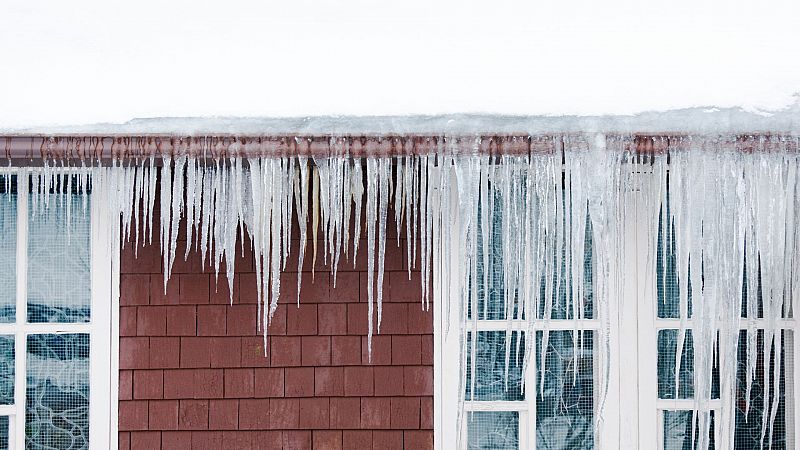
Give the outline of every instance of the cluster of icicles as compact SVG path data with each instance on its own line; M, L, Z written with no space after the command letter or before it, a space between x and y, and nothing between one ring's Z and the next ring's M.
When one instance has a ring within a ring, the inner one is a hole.
M317 234L322 233L322 255L330 264L334 285L337 268L344 258L354 263L364 223L367 244L369 352L373 330L380 332L388 220L393 214L398 237L405 233L409 276L415 262L421 272L422 308L429 309L430 299L440 302L444 317L459 317L460 321L445 326L444 333L460 333L462 383L476 383L465 379L467 360L476 365L475 346L467 347L468 333L474 332L481 294L490 284L489 255L502 260L503 306L507 332L506 359L522 358L524 371L531 370L536 339L524 339L524 345L510 346L513 334L543 331L542 353L547 349L547 331L556 297L566 295L579 333L588 289L592 291L601 362L597 388L606 393L611 360L609 341L611 300L622 296L624 284L641 275L650 280L646 288L655 296L656 260L669 252L656 252L660 235L675 257L680 299L680 327L675 373L680 373L683 344L688 329L692 331L694 403L698 448L708 447L714 365L719 366L721 413L714 418L723 440L732 446L737 395L737 356L740 330L747 330L747 405L756 373L758 352L764 353L765 404L761 439L770 442L780 396L782 320L791 317L792 299L800 299L799 158L795 139L769 151L739 152L725 147L695 148L688 141L682 148L643 157L630 150L629 140L600 135L572 146L569 136L551 137L555 151L500 155L481 153L479 138L472 142L442 140L431 153L386 156L350 155L341 140L331 138L331 153L317 156L263 156L207 159L187 154L162 154L75 169L86 176L81 186L91 177L93 201L104 201L124 240L138 246L152 242L155 198L160 196L159 231L166 285L175 260L195 249L219 271L224 260L228 283L233 283L235 255L249 245L253 249L258 282L259 320L265 339L280 297L280 272L292 264L298 267L298 303L302 269L308 250L317 258ZM624 271L625 241L644 225L648 242L646 275ZM37 171L40 185L66 188L52 162ZM591 243L592 285L586 284L587 229ZM299 226L299 254L291 257L293 220ZM176 244L183 219L187 244L182 256ZM489 247L495 227L501 227L501 249ZM750 300L743 311L743 288L750 299L762 298L762 307ZM763 348L758 348L756 327L764 329ZM602 420L602 404L595 416Z

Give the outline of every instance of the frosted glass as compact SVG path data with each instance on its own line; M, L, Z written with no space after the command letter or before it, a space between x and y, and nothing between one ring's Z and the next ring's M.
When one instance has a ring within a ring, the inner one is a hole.
M50 194L49 207L30 215L28 246L28 321L32 323L61 323L88 322L90 318L90 218L89 212L83 213L83 200L81 195L58 195ZM66 209L70 207L70 217L68 221Z

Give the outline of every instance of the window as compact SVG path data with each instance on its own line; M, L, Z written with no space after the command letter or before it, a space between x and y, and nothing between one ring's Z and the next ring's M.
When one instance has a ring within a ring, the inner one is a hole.
M663 450L693 450L697 448L694 384L692 319L690 302L687 320L681 325L673 236L659 228L656 261L648 261L648 220L635 203L639 195L634 188L624 195L631 204L626 217L625 266L617 268L626 272L624 296L612 300L608 348L608 380L601 382L599 322L593 309L592 287L593 267L590 257L584 262L585 304L573 304L569 302L570 276L565 266L550 287L544 280L540 288L552 293L553 311L536 311L538 317L550 316L549 325L535 324L532 331L517 311L508 311L502 276L508 271L500 260L503 228L495 217L487 264L481 254L482 242L478 241L478 279L488 275L488 292L478 291L477 305L466 305L472 323L467 334L466 377L459 371L459 332L446 331L448 323L458 324L458 312L441 308L441 302L434 302L435 440L438 448L452 448L462 430L461 449L586 449L649 448ZM775 340L779 352L770 351L760 297L749 299L747 286L743 286L743 318L746 308L756 308L758 318L742 320L738 334L737 372L734 380L735 402L719 398L723 381L716 371L708 385L712 395L708 433L709 449L794 449L798 430L795 396L798 381L793 314L787 310ZM735 427L730 436L715 425L715 418L733 414ZM522 356L526 343L532 345L531 369L523 370ZM766 415L773 424L773 433L761 441L762 420ZM459 393L465 398L464 417L457 417ZM747 387L747 367L755 371L754 382ZM450 256L454 268L462 256L455 250ZM591 253L591 229L586 231L586 249ZM772 373L774 358L780 358L779 373ZM781 385L781 397L774 396L775 382ZM453 283L445 275L434 283ZM604 399L600 396L606 384L608 390ZM603 416L595 430L597 415ZM752 263L746 269L759 271ZM451 296L462 294L451 288ZM680 345L681 362L676 361ZM509 328L508 313L513 319Z
M106 449L116 446L116 377L116 362L117 330L112 324L118 306L113 282L117 279L110 242L110 228L101 222L100 203L92 200L92 194L78 193L78 175L63 171L54 177L54 186L41 188L37 169L18 169L0 178L0 351L0 448Z

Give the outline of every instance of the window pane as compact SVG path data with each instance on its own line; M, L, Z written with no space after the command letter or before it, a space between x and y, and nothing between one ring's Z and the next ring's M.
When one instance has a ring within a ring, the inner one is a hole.
M756 356L755 365L755 376L749 388L749 410L747 404L748 392L747 377L748 335L746 331L740 331L738 353L736 419L734 442L734 448L744 450L770 448L770 440L772 444L771 449L786 449L785 381L786 383L785 360L786 355L785 346L787 338L777 338L775 342L780 342L781 362L778 372L778 382L780 389L780 396L776 399L774 395L775 379L772 369L775 355L774 349L769 351L770 358L765 361L764 336L763 329L751 335ZM775 415L771 438L769 422L774 409ZM761 444L763 420L767 420L762 448ZM770 381L767 389L766 381Z
M88 322L90 318L90 217L88 204L84 209L84 195L47 194L48 207L40 206L46 197L31 194L30 204L32 212L30 216L28 246L28 321L32 323L53 322L63 323L72 322Z
M570 331L550 331L548 336L542 332L537 332L536 354L537 368L537 381L536 400L537 448L550 450L563 449L593 449L593 334L590 330L577 333ZM544 365L541 360L541 350L545 344L547 338Z
M677 387L677 399L689 399L694 397L694 375L693 371L694 361L692 330L685 330L678 382L676 386L675 368L676 362L678 341L680 330L674 329L658 330L658 358L657 362L658 380L658 394L661 399L675 399ZM719 398L719 365L714 363L711 391L712 398Z
M15 319L16 279L16 260L17 206L16 176L9 178L0 176L0 226L2 230L0 234L0 323L13 323Z
M693 411L664 411L664 421L663 425L664 441L664 450L693 450L697 447L698 439L698 419L692 421L693 415ZM715 444L714 437L714 412L710 412L709 437L709 442L708 449L714 449Z
M68 449L88 449L89 423L89 334L37 334L28 336L27 347L26 425L26 447L33 449L47 448Z
M467 420L468 448L471 450L494 450L519 449L519 412L482 412L470 412L466 413Z
M5 405L10 405L14 404L15 351L15 340L14 336L0 336L0 404Z
M9 450L9 416L0 416L0 450Z
M476 350L476 369L474 397L471 396L472 388L472 333L468 333L467 356L466 400L482 401L515 401L524 400L522 373L522 368L525 348L524 337L520 337L520 333L514 332L508 341L511 346L507 346L506 331L479 331ZM506 385L506 366L508 370L508 377ZM505 363L508 350L508 364Z

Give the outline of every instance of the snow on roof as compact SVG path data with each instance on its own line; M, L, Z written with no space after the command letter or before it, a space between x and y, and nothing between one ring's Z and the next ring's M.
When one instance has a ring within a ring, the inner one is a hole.
M738 108L699 107L658 112L654 111L631 115L585 116L515 116L471 114L388 116L328 116L273 118L267 117L175 117L135 119L124 123L103 123L84 125L0 129L0 134L8 136L43 135L163 135L186 136L213 135L431 135L454 134L536 134L584 132L629 133L673 133L711 135L718 134L777 133L800 134L800 101L782 110L774 111L748 111Z

